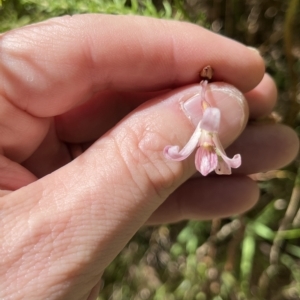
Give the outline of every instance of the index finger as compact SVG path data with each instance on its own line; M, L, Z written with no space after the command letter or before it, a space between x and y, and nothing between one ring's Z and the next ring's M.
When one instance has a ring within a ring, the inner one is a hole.
M229 39L222 37L193 24L134 16L90 15L78 15L61 17L12 31L1 36L0 43L1 58L0 89L2 96L20 108L38 117L58 115L83 102L97 91L107 89L140 91L159 90L199 81L198 72L207 64L211 65L215 72L214 78L230 83L244 92L250 90L258 84L264 73L263 59L256 53L243 45Z

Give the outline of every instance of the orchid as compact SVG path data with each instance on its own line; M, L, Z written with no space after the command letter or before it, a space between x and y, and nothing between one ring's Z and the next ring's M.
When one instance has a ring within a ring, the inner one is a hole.
M185 159L197 148L198 148L195 155L195 165L197 170L204 176L208 175L213 169L218 174L231 174L231 168L238 168L241 164L241 156L237 153L233 158L229 158L226 154L218 136L221 114L219 108L207 107L207 103L205 100L203 108L204 109L203 116L187 144L180 150L179 146L166 146L164 150L164 154L167 159L178 161L181 161Z

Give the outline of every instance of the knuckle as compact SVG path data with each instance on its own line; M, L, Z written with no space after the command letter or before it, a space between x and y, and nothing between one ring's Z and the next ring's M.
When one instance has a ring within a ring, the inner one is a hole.
M178 179L182 177L184 171L182 163L174 163L166 161L163 155L163 149L168 143L167 139L154 128L147 127L147 126L140 125L134 128L125 125L115 138L115 141L118 146L118 151L130 177L135 184L146 197L155 195L164 200L178 185Z

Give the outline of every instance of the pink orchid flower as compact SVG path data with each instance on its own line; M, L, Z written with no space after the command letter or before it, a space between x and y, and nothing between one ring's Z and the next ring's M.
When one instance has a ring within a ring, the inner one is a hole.
M241 156L237 153L231 160L226 154L222 146L218 136L218 132L220 123L220 110L217 108L208 107L204 111L202 120L198 124L196 129L188 142L180 152L179 146L166 146L164 150L164 154L167 159L178 161L181 161L185 159L198 147L195 157L195 165L197 170L204 176L208 175L213 169L218 174L231 174L231 168L238 168L241 164Z

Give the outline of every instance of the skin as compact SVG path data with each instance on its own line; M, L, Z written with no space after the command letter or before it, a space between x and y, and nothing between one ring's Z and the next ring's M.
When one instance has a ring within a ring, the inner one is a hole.
M191 24L140 17L126 16L84 15L58 18L9 32L0 36L1 60L0 77L0 140L1 232L0 299L96 299L102 272L139 228L144 225L179 221L187 218L202 219L217 218L244 212L256 203L259 193L257 185L246 175L281 167L292 161L298 150L298 138L292 130L280 124L247 124L248 114L253 119L268 115L276 102L276 88L271 78L264 74L264 63L258 53L238 43ZM232 176L191 177L195 172L193 156L182 162L166 161L161 152L167 144L185 145L195 127L182 109L182 101L197 93L200 70L208 64L214 67L214 80L231 84L245 94L248 103L216 94L214 100L222 115L220 138L224 146L230 146L228 154L242 153L243 164Z

